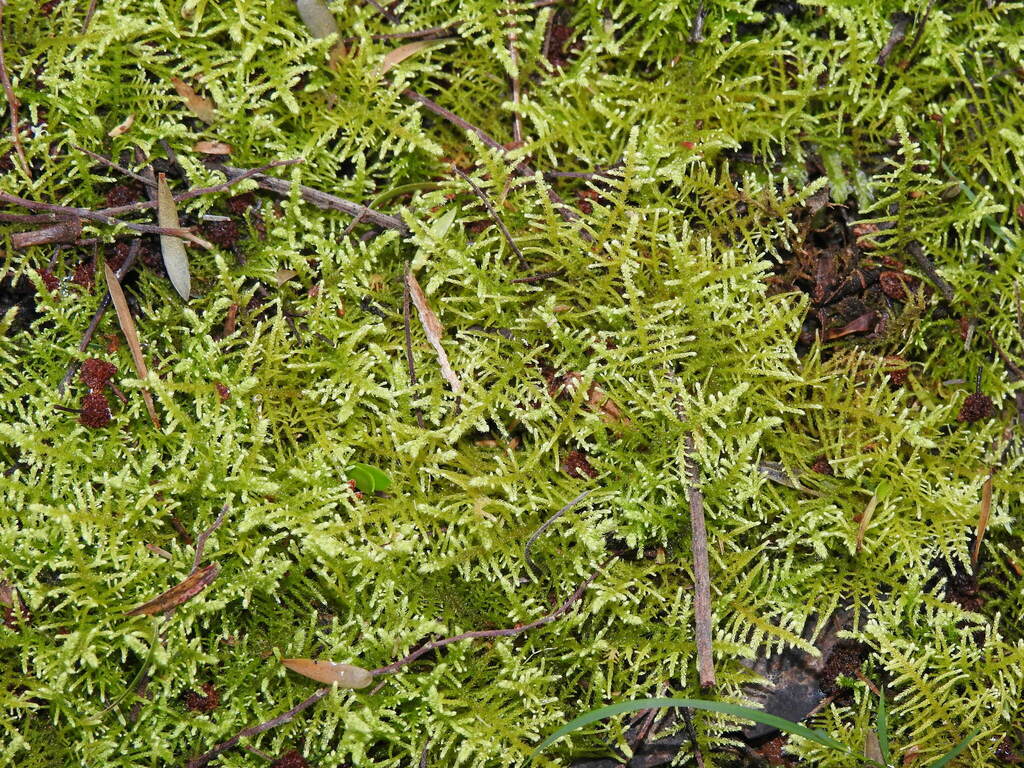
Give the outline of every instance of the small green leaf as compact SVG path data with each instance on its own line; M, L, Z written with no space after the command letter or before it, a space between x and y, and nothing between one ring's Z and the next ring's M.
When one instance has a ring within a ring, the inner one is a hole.
M534 749L528 759L531 760L555 741L573 731L609 717L633 711L666 707L683 707L725 714L775 727L782 731L805 738L816 743L842 753L854 755L847 747L822 731L811 729L766 712L728 703L703 700L676 698L650 698L622 702L598 708L576 718L560 728L546 738Z
M391 479L381 470L363 463L356 463L348 467L347 472L348 479L355 481L357 489L364 493L371 493L384 490L391 485Z
M885 500L892 491L892 484L887 480L882 480L877 485L873 494L881 501Z
M452 225L458 212L457 208L454 206L434 222L431 229L431 233L436 240L443 240L448 231Z

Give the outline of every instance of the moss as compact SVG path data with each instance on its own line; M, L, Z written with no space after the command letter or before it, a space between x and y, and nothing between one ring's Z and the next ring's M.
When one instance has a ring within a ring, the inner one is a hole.
M78 4L8 3L3 17L7 64L20 102L31 182L9 162L0 189L26 198L94 208L139 198L142 189L73 149L78 145L130 164L137 147L181 190L224 180L192 148L198 140L228 142L236 167L302 156L304 162L271 173L366 204L403 186L379 205L409 224L408 238L304 203L297 193L276 199L249 183L180 204L182 221L217 233L214 250L190 249L194 298L185 306L167 281L149 237L127 284L151 376L140 382L119 333L108 311L88 352L75 351L102 294L76 284L91 248L4 250L0 352L0 561L24 611L7 607L0 633L0 711L5 732L0 765L175 765L252 724L282 713L315 690L274 658L316 656L372 668L388 664L427 638L530 621L546 613L606 557L609 539L657 556L616 559L568 617L518 637L452 645L397 674L376 694L337 691L299 718L252 740L275 757L300 748L311 764L415 765L428 741L431 765L520 764L541 735L590 707L657 691L697 695L683 440L692 432L706 499L714 591L717 697L744 702L745 658L797 644L805 622L847 604L856 618L849 637L870 649L864 673L888 686L894 749L934 759L977 724L985 729L960 764L997 765L993 747L1023 717L1024 641L1021 629L1021 449L1012 432L1019 387L989 339L1017 360L1023 158L1020 7L976 1L933 11L881 67L875 61L902 6L889 2L708 4L702 43L687 44L697 3L582 2L542 8L493 0L400 3L398 28L368 4L333 4L348 49L337 67L327 66L333 41L312 39L290 3L102 2L85 33ZM886 291L844 315L889 314L887 327L823 342L800 334L814 299L777 283L800 258L831 247L819 199L860 227L845 247L887 270ZM416 322L412 326L417 384L406 374L402 274L410 261L447 331L443 343L466 393L453 397ZM205 547L220 576L168 619L124 615L186 576L194 554L173 523L197 536L228 501L233 510ZM110 427L90 430L68 411L92 396L81 380L57 390L69 362L101 357L119 370ZM997 464L976 612L945 600L947 575L966 569L984 481ZM410 87L512 145L511 74L521 81L524 145L500 153L401 95ZM874 706L859 680L849 701L818 714L819 726L859 749ZM409 58L382 77L379 62L402 41L373 36L458 22L456 40ZM493 200L529 265L524 271L497 228L472 226L485 217L477 196L449 170L454 159ZM624 725L560 742L559 764L624 745ZM344 472L355 461L383 468L395 482L385 495L355 497ZM585 487L595 491L535 543L536 574L522 558L528 534ZM217 106L213 124L201 122L174 91L177 76ZM618 167L607 179L517 177L521 161L547 172ZM961 411L978 369L991 418L957 421ZM702 716L697 729L711 765L731 726ZM216 710L198 717L179 702L210 684L221 698ZM104 224L84 226L108 262L127 255ZM858 517L881 481L890 483L857 552ZM910 256L917 242L954 292L951 301ZM775 461L807 488L774 484L762 468ZM837 759L793 740L787 747L821 766ZM153 429L140 394L152 390L163 428ZM577 207L579 219L564 221L548 190ZM958 332L961 315L978 321L969 347ZM223 765L260 765L260 758L238 750ZM141 669L151 677L144 700L133 693ZM893 386L894 357L911 373ZM516 29L518 57L508 55L508 30ZM107 137L131 113L132 128Z

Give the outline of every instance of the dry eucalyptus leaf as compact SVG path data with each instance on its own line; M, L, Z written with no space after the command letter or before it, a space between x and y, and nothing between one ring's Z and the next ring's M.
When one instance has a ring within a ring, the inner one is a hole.
M444 330L436 315L430 307L426 297L414 274L410 270L406 275L406 283L409 289L411 299L417 310L428 340L435 349L442 375L449 383L454 393L461 394L463 387L459 378L452 368L441 342Z
M187 302L190 294L190 276L188 259L182 239L171 235L161 235L160 239L164 265L172 284L183 299ZM179 219L172 194L167 184L165 174L158 175L158 222L161 227L180 229Z
M296 4L301 19L315 38L325 38L338 33L336 21L324 0L297 0Z
M864 748L864 757L879 764L884 764L883 757L878 736L875 730L869 729L866 734Z
M172 77L171 81L177 92L186 102L186 104L190 111L206 123L213 123L216 119L216 112L214 103L209 99L198 95L192 87L178 77Z
M115 274L108 264L104 263L104 272L109 294L117 315L119 324L130 350L137 373L140 379L144 379L149 375L142 352L135 325L121 286ZM149 390L144 388L142 394L147 410L155 427L159 429L160 425Z
M374 676L371 672L363 668L348 664L309 659L283 658L282 662L287 668L297 673L322 683L329 684L337 683L339 687L357 689L364 688L372 682Z
M216 578L219 568L215 562L193 572L181 582L155 598L127 612L127 616L140 615L154 615L168 611L186 602L200 593Z
M210 141L202 140L197 142L193 146L193 150L204 154L213 155L230 155L234 148L228 143L217 141Z
M410 43L401 46L391 51L385 55L379 67L379 73L384 74L403 61L421 51L449 41L455 38L443 38L432 40L423 40Z
M130 114L124 121L110 130L107 135L112 138L120 136L127 132L132 126L134 124L135 118L134 114Z

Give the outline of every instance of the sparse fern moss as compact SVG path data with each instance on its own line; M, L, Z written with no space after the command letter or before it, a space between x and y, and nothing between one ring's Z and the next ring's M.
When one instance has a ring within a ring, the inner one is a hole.
M279 665L274 653L384 666L429 637L527 622L545 614L614 550L658 555L614 560L568 617L519 637L453 645L390 678L378 693L341 691L252 743L273 756L299 747L315 765L414 766L428 742L430 766L521 765L540 738L585 709L658 693L697 696L683 440L692 431L704 485L712 556L718 697L743 703L748 660L770 648L807 647L803 625L847 605L857 618L849 634L871 646L867 675L888 685L895 755L941 756L976 723L985 730L957 765L996 766L992 741L1020 729L1024 685L1022 476L1016 382L984 333L1018 361L1024 151L1021 2L936 4L912 50L916 29L882 68L875 62L897 11L921 11L896 2L708 3L702 43L687 43L698 3L584 0L544 7L506 0L398 3L398 28L365 3L332 4L348 50L335 69L327 65L334 41L311 39L290 2L101 1L86 34L79 4L60 3L45 17L34 0L8 0L3 21L7 64L20 102L32 180L18 171L8 130L0 131L1 190L42 201L100 209L117 175L74 149L78 146L131 161L134 147L163 163L172 149L190 187L223 181L191 148L198 139L229 142L236 167L302 156L279 176L363 203L404 184L418 187L381 205L409 223L410 235L370 232L344 215L261 193L244 215L238 249L190 250L194 297L186 307L160 272L143 266L128 283L151 377L136 379L109 311L88 354L114 362L126 402L112 401L113 426L90 430L54 406L76 407L87 390L76 379L62 396L57 387L102 293L69 283L88 247L55 254L56 293L36 273L50 264L51 248L12 249L3 224L5 285L34 286L37 320L10 309L0 323L0 580L16 588L16 601L0 631L0 765L175 766L250 725L285 711L314 689ZM922 291L874 342L840 340L796 354L807 297L770 290L771 271L808 236L797 221L823 188L880 230L872 257L900 259L919 241L956 293L945 317ZM124 614L186 576L194 553L171 523L199 533L228 501L233 509L205 550L222 568L213 585L166 620ZM419 382L411 385L405 363L402 276L409 262L448 332L443 342L466 391L453 398L414 317L412 330ZM965 570L985 477L998 464L980 584L989 601L976 613L943 599L947 574ZM513 142L510 75L521 81L524 145L501 154L403 97L412 87L505 143ZM852 704L825 708L816 725L861 750L876 700L857 682ZM380 58L402 42L373 35L456 23L455 39L379 74ZM625 746L623 723L563 740L537 763L558 766ZM496 205L539 282L512 282L527 274L468 186L450 174L450 160L467 169ZM733 723L703 714L694 718L708 765L728 765ZM355 497L344 472L356 460L384 469L395 482L386 497ZM595 491L536 543L537 574L526 567L522 545L542 521L587 486ZM977 370L998 413L973 425L956 422ZM195 119L169 81L179 76L217 105L212 125ZM184 222L228 213L223 194L181 204ZM880 481L891 484L857 552L858 517ZM222 702L210 714L187 710L184 695L214 684ZM617 165L608 179L545 179L542 170L585 171ZM598 477L571 476L561 468L570 450L583 451ZM758 466L777 461L807 489L773 484ZM890 386L885 356L908 360L907 386ZM792 743L814 765L841 765L834 753ZM84 233L111 257L111 229L87 223ZM565 222L547 191L554 188L582 216ZM595 385L621 412L611 419L588 398ZM163 424L154 430L140 395L152 389ZM219 758L226 767L266 764L239 750ZM124 695L148 663L146 698ZM960 316L980 321L966 351ZM106 133L132 113L135 125L116 139ZM826 456L836 476L808 474ZM507 51L510 28L518 39L517 64ZM539 172L517 177L522 160Z

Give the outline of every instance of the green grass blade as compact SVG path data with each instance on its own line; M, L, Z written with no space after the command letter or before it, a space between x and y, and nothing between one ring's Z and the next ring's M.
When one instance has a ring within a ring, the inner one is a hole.
M889 746L888 721L886 703L884 693L880 694L877 716L877 733L881 754L886 767L891 763L891 759Z
M802 737L821 745L846 754L852 754L846 746L821 731L809 728L763 711L723 702L678 698L649 698L622 702L598 708L576 718L552 733L539 744L530 755L530 760L557 740L573 731L606 718L629 712L647 709L667 707L688 707L694 709L719 713L771 726L790 734Z
M929 768L941 768L946 765L966 749L969 744L982 730L980 726L976 728L962 740L950 751L929 766Z

